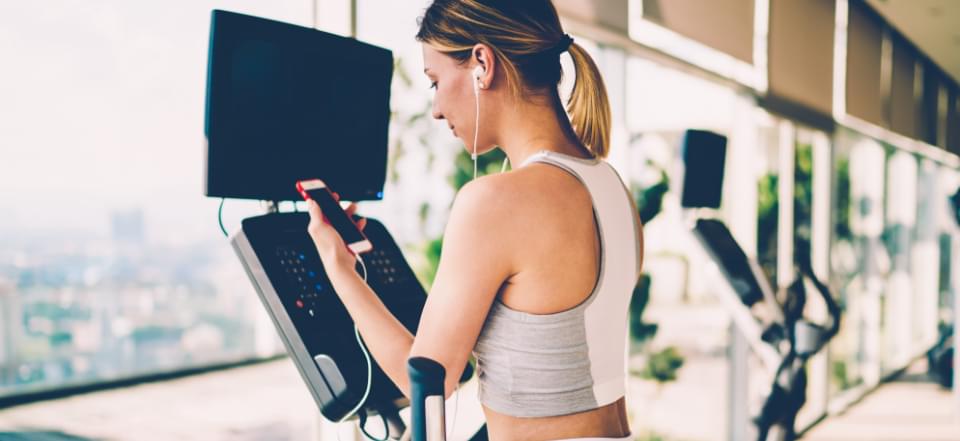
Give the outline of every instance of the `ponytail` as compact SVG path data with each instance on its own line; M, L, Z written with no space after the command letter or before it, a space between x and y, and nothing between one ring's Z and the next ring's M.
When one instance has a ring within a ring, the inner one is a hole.
M581 47L574 43L568 49L573 61L575 69L575 80L572 92L567 103L567 109L574 130L582 144L588 148L597 158L606 158L609 153L609 147L611 127L611 112L606 89L598 68L588 53Z

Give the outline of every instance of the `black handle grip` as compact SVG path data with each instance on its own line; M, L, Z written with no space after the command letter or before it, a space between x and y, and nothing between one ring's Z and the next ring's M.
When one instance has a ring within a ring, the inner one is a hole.
M445 396L445 368L439 363L431 359L423 357L413 357L408 360L408 372L410 379L411 397L411 427L412 441L433 441L432 437L428 438L428 433L431 433L430 427L434 427L438 424L443 425L443 400ZM427 400L430 396L439 396L440 404L440 410L439 415L431 414L429 418L440 418L442 421L428 421Z

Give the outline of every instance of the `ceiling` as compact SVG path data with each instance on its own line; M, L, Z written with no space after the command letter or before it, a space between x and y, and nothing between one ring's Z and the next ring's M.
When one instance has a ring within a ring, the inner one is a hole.
M956 0L867 0L868 4L881 14L891 25L910 40L951 76L956 82L960 83L960 1Z

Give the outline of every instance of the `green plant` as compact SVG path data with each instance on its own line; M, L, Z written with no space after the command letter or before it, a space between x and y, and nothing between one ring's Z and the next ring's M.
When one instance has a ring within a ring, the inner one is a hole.
M760 264L773 281L777 279L777 230L779 215L779 198L778 194L779 182L779 177L771 172L761 177L758 186L758 251L758 260Z
M428 292L433 283L439 263L442 247L443 237L438 237L431 240L426 241L423 247L423 253L426 261L422 268L417 272L417 276L422 285L426 287Z
M650 287L651 278L649 274L643 273L633 292L629 309L629 323L631 338L634 342L642 345L651 339L656 333L658 328L658 324L648 323L644 322L642 316L644 310L649 301L650 295L649 291Z
M661 350L648 355L644 368L636 373L642 378L655 381L660 385L676 380L677 373L684 363L684 358L676 347L669 346Z
M455 160L455 169L453 174L450 178L450 182L454 189L457 191L473 179L473 161L469 152L465 149L461 149ZM482 176L499 172L506 154L501 149L495 149L482 155L478 155L477 162L477 175Z
M669 177L664 169L650 161L646 161L647 166L652 167L659 172L660 177L659 181L651 185L642 188L634 185L633 192L638 209L638 213L643 224L645 224L652 220L662 209L663 198L669 189Z
M813 164L812 146L808 144L797 144L795 154L794 181L794 232L793 237L795 254L802 253L809 256L810 251L813 193L813 182L812 178Z
M839 390L847 390L851 385L848 376L846 360L834 360L831 367L832 378L838 389Z
M838 241L850 241L854 238L850 226L850 218L851 204L850 193L851 189L849 167L849 158L843 157L837 160L836 191L835 228L836 235Z
M659 176L659 180L650 185L644 186L636 184L631 185L631 192L634 196L641 223L645 225L658 215L662 209L663 199L669 188L669 177L664 168L647 159L646 165L656 171ZM643 273L634 289L629 309L630 313L630 331L632 340L641 345L653 338L658 328L656 324L643 322L642 315L650 299L651 276L647 273Z

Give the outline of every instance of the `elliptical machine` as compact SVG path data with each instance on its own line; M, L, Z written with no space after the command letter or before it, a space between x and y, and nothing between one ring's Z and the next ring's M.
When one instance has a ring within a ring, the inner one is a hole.
M774 383L760 413L755 420L758 432L758 440L767 440L772 427L778 426L784 431L781 439L788 440L796 439L795 423L796 417L806 400L807 375L805 367L808 360L823 348L839 331L841 311L828 289L813 273L808 255L799 257L798 262L799 277L792 283L787 291L788 295L783 304L784 320L782 327L769 328L770 332L781 334L765 336L765 340L775 345L787 347L783 359L777 370ZM830 317L826 325L814 324L802 316L807 297L804 280L809 280L815 287L825 303Z
M841 311L828 289L813 273L808 256L798 255L798 278L778 297L760 277L764 277L758 265L747 257L723 223L715 219L698 219L694 228L694 234L720 268L728 289L717 290L721 301L748 342L768 370L772 370L772 385L759 414L753 419L757 432L757 439L761 441L779 440L788 441L796 439L795 422L796 416L805 403L807 379L805 367L808 360L827 345L839 330ZM807 302L807 280L813 285L826 305L829 317L825 324L817 324L802 316ZM752 312L767 309L767 317L776 317L768 321L754 317Z
M758 263L747 255L721 220L704 216L701 209L718 209L720 205L726 153L726 137L706 131L688 130L684 135L682 155L685 167L682 200L683 207L698 213L693 219L693 233L708 254L721 270L726 287L719 287L716 294L753 351L761 360L771 375L772 384L760 412L753 419L758 441L780 440L787 441L796 439L795 419L806 400L807 377L805 368L807 361L826 346L839 331L841 311L828 289L814 274L809 253L809 243L798 243L795 262L798 276L788 288L778 293L774 291ZM807 303L807 281L817 290L825 305L829 318L819 325L804 317L804 309Z

